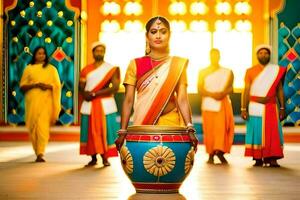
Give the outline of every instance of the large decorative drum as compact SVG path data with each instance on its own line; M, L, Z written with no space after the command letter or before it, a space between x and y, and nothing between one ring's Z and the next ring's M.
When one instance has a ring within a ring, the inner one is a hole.
M148 193L178 193L179 188L189 173L193 165L195 151L191 145L188 133L185 127L159 126L145 125L147 126L130 126L127 130L128 132L124 144L121 149L120 152L121 161L123 169L132 182L137 192Z

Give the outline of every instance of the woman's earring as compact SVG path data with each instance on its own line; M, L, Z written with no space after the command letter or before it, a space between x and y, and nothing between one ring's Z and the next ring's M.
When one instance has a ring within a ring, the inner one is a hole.
M148 42L146 42L146 49L145 52L147 56L151 51L151 50L150 46Z

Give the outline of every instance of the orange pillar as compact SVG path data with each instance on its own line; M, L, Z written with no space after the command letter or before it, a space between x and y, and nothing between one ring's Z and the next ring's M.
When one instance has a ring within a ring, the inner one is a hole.
M94 1L86 1L88 2L86 6L87 6L87 11L86 9L87 15L87 30L86 47L85 47L87 54L87 64L93 62L93 58L91 48L91 44L94 42L99 40L100 24L101 21L103 21L103 19L101 19L101 15L100 10L102 1L96 1L92 0Z

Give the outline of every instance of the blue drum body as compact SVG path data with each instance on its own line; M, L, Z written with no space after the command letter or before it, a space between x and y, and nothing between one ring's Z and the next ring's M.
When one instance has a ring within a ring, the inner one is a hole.
M120 151L121 162L124 171L132 182L137 192L150 193L178 193L179 188L191 170L193 165L195 152L190 143L190 139L186 130L184 127L160 126L150 126L134 126L128 127L128 133L126 137L126 140Z

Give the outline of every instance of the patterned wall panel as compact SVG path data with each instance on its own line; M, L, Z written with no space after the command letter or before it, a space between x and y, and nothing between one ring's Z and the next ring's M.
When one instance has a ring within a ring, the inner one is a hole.
M283 123L288 126L300 125L300 15L296 13L298 13L300 9L300 3L296 0L286 0L286 4L284 10L277 15L278 19L278 61L281 66L287 67L286 75L284 81L284 90L286 101L286 110L287 116Z
M62 95L61 99L62 109L58 123L63 124L69 124L73 122L74 118L73 114L74 74L75 30L75 23L74 19L75 13L67 8L64 0L41 1L39 0L19 0L15 8L8 11L8 21L7 25L8 35L7 39L8 43L8 94L7 117L8 123L13 124L24 124L24 94L20 91L19 82L25 67L32 60L32 53L37 46L45 46L50 59L50 63L56 67L59 73L62 84Z

